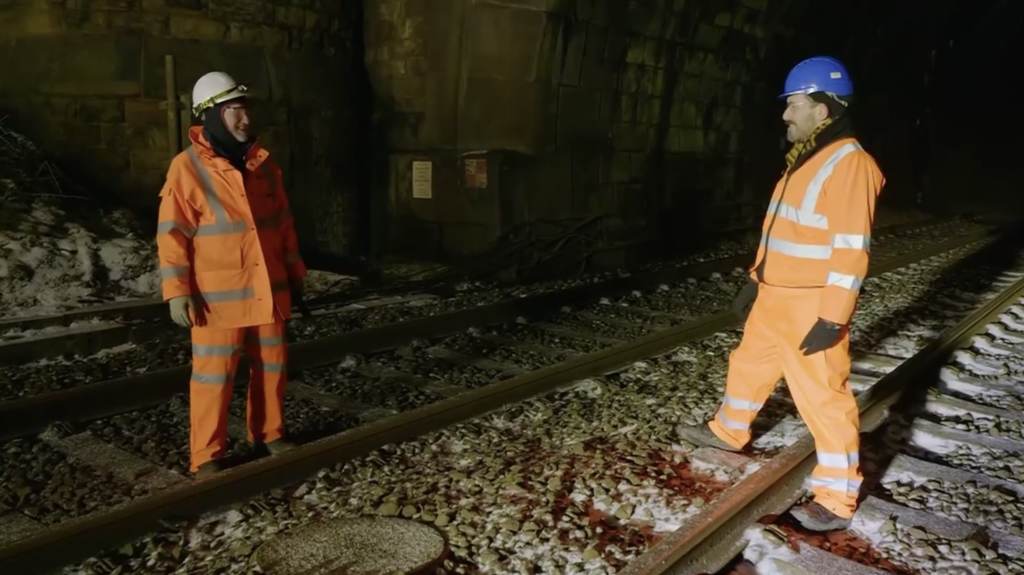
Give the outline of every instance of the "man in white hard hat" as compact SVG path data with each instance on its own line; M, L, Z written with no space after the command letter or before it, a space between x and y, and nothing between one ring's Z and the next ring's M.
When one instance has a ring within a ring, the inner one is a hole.
M224 72L211 72L198 79L193 89L193 111L203 124L190 129L191 146L172 160L162 192L157 237L163 297L168 302L172 321L191 330L193 356L190 386L191 471L201 476L221 470L226 449L228 409L240 353L244 347L250 366L247 418L248 438L256 449L274 454L295 447L284 437L283 398L286 381L285 321L290 317L292 296L301 297L306 269L300 256L292 218L278 166L250 132L246 87Z

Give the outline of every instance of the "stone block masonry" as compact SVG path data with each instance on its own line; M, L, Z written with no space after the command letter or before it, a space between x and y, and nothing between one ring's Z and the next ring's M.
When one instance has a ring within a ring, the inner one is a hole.
M602 255L610 265L624 264L629 252L653 254L662 248L676 253L690 249L709 232L756 223L763 213L746 208L748 185L743 181L745 124L742 110L747 109L753 88L752 77L767 43L768 1L723 2L711 0L436 0L430 5L445 5L443 20L421 0L380 0L367 8L367 62L392 150L392 183L388 196L392 245L401 251L410 246L443 259L482 249L509 228L546 221L578 221L602 214L599 234L608 248ZM485 191L467 188L458 176L457 154L486 151L497 165ZM408 162L435 158L440 170L431 199L413 198L410 188L393 184L408 181ZM463 235L471 227L475 241L453 250L449 237Z
M360 62L353 62L352 31L356 25L349 2L308 0L9 0L0 7L0 31L5 37L0 53L5 72L0 79L0 100L9 121L62 160L79 178L143 211L153 212L172 152L169 148L164 62L166 55L174 55L178 93L189 93L197 77L211 70L225 70L249 84L257 98L255 115L262 142L283 167L302 241L332 253L346 253L351 242L356 174L353 151L356 147L351 75Z

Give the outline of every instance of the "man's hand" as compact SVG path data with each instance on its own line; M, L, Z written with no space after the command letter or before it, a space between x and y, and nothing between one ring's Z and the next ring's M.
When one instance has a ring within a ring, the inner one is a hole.
M801 343L799 348L806 357L826 350L832 347L838 343L842 334L842 326L826 320L819 318Z
M193 324L190 313L195 314L195 305L193 299L189 296L179 296L169 300L170 317L174 323L182 327L187 328L193 327Z

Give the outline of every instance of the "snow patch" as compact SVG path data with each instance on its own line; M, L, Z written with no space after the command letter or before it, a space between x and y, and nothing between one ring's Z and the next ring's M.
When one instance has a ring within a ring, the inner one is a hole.
M772 427L772 429L754 440L752 444L754 448L758 450L769 451L788 447L793 444L808 432L803 420L796 416L789 415Z
M70 180L54 167L36 147L24 137L0 125L0 199L5 207L0 213L0 316L18 316L50 314L89 304L154 296L159 287L153 230L147 230L126 211L106 209L85 190Z
M756 567L758 575L788 575L782 568L780 561L788 562L796 560L799 555L784 541L758 524L747 529L744 534L744 540L748 543L743 552L744 558Z

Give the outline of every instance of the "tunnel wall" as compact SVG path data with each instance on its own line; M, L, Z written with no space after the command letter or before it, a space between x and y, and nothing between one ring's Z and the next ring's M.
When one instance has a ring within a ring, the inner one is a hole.
M793 64L806 57L822 54L837 56L848 65L856 87L854 110L859 139L877 160L888 181L879 203L884 207L916 207L932 212L1024 217L1024 195L1011 168L1019 155L1015 112L993 118L980 112L985 109L1011 110L1016 78L1006 67L1020 51L1020 26L1024 18L1024 3L995 0L936 0L926 3L863 0L855 10L842 3L792 2L779 22L758 71L761 78L782 78ZM770 150L750 149L753 158L770 158ZM764 118L778 114L764 110L752 116ZM766 173L762 165L751 173Z
M347 2L322 0L278 1L240 0L9 0L0 6L0 58L5 72L0 76L0 98L10 121L95 187L147 213L154 212L170 156L166 107L165 55L175 56L177 93L189 93L197 77L211 70L225 70L248 84L259 99L254 120L262 142L282 166L303 243L326 251L344 253L349 247L353 225L355 123L352 102L352 10Z
M771 16L767 0L631 0L383 0L366 5L367 63L378 103L377 119L391 158L377 183L387 204L377 210L387 229L385 240L394 252L440 260L481 251L510 231L530 227L535 234L552 234L567 227L588 235L595 257L615 266L637 254L648 256L682 250L707 240L710 232L756 223L764 215L745 178L745 101L752 96L751 78L764 47ZM424 162L430 162L430 198L414 197L414 180L426 181Z
M859 140L876 159L886 178L886 186L880 199L880 205L901 208L916 207L923 204L922 183L926 178L924 170L926 141L924 135L930 98L928 81L933 72L932 53L953 32L949 29L956 24L957 0L936 0L923 9L918 5L866 0L855 11L838 4L817 5L807 2L793 3L766 52L759 72L765 77L784 78L792 65L807 57L825 55L837 57L848 67L855 86L854 104L851 108ZM776 118L778 113L765 110L759 113Z

